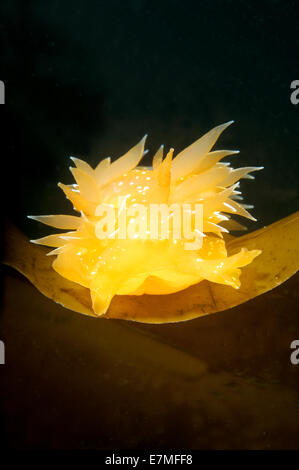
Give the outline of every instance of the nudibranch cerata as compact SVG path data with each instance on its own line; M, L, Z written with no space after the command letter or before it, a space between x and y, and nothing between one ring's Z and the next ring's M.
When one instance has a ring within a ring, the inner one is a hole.
M94 169L85 161L71 157L75 166L70 169L77 183L72 185L58 184L80 216L64 215L29 216L33 219L66 232L43 237L32 242L56 248L47 255L56 255L52 267L62 276L89 289L95 314L99 316L105 313L114 295L170 294L184 289L203 280L226 285L238 289L240 284L241 267L248 265L261 251L242 248L238 253L228 256L223 233L243 227L230 216L236 215L255 220L247 210L249 206L243 204L239 189L241 178L254 178L249 174L263 167L248 167L233 169L228 162L220 162L225 157L239 152L230 150L211 150L219 136L233 121L214 128L174 157L171 148L164 159L162 145L153 157L152 167L138 166L144 154L145 137L124 155L111 163L110 158L103 159Z

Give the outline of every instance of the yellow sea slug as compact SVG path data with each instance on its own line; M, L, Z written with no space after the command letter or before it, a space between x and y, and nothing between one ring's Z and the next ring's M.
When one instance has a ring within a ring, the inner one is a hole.
M114 295L168 294L182 290L205 279L239 289L241 268L249 264L261 251L256 249L248 251L245 247L231 257L227 255L223 232L242 228L239 223L231 218L234 214L255 220L247 211L248 207L240 202L239 179L253 177L249 174L261 167L231 168L229 163L220 162L225 157L239 152L226 150L210 151L220 134L232 121L213 129L173 158L172 148L163 160L163 145L153 157L153 166L149 168L138 166L144 154L145 137L122 157L111 163L110 158L103 159L95 169L80 159L72 158L75 166L71 171L76 181L73 185L58 184L80 216L63 215L29 216L31 218L66 232L40 238L32 242L56 248L47 254L56 256L52 266L60 275L89 289L95 314L100 316L106 312Z

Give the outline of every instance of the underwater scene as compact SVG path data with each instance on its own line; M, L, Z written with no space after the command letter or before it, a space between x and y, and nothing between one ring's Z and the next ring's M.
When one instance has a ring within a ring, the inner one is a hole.
M126 0L81 1L3 0L0 6L0 85L2 189L0 355L0 450L99 450L103 463L142 467L146 464L194 464L197 450L299 450L299 139L299 113L298 18L295 0L230 1Z

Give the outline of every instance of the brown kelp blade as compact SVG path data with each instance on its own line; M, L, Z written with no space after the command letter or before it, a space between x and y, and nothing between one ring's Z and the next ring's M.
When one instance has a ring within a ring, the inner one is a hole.
M178 322L232 308L276 287L293 275L299 268L299 211L289 216L269 226L238 238L233 239L228 242L228 254L233 254L243 247L262 250L262 254L255 259L251 264L242 269L240 289L236 290L230 287L205 281L174 294L165 295L115 296L105 317L124 319L148 323L155 323ZM46 250L30 243L23 234L11 226L7 231L4 263L13 267L23 274L45 295L69 309L85 314L94 316L91 306L89 290L63 278L51 268L52 260L45 255Z
M26 236L13 225L9 224L6 227L3 262L8 265L14 268L25 276L41 293L67 308L80 313L95 316L92 309L89 290L62 277L52 268L53 257L45 256L50 251L47 248L30 243Z

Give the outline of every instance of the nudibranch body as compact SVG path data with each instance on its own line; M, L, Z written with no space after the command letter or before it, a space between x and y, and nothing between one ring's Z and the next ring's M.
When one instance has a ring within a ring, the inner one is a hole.
M255 221L247 210L248 206L240 203L239 179L252 177L250 173L261 168L251 167L232 169L228 163L221 162L222 158L238 152L226 150L210 151L220 134L232 122L228 122L213 129L173 158L172 148L163 160L163 145L154 155L152 168L138 166L144 154L145 137L123 156L111 163L110 158L103 159L95 169L80 159L72 158L75 166L71 171L76 181L73 185L58 184L81 216L62 215L30 216L34 219L67 232L44 237L33 242L56 248L48 255L57 255L52 266L60 275L90 289L94 312L100 316L106 312L114 295L168 294L179 291L204 279L236 288L240 286L240 268L249 264L261 251L243 249L231 256L227 255L223 232L243 227L230 216L235 214ZM165 219L159 219L159 227L163 232L154 237L149 223L153 221L151 207L170 208ZM190 249L190 233L201 237L199 245ZM183 207L184 211L180 214L174 212L173 208ZM182 221L190 223L188 235ZM197 215L201 217L199 230L195 220ZM168 223L167 230L162 229L163 220ZM119 236L121 225L126 235ZM108 220L108 213L115 218ZM129 207L130 217L125 215ZM174 221L175 213L179 217ZM108 234L108 226L112 229Z

